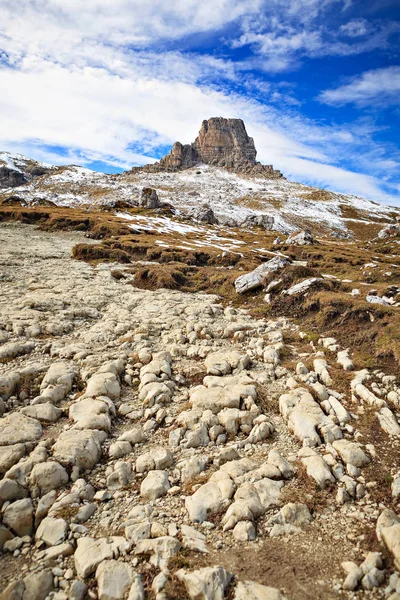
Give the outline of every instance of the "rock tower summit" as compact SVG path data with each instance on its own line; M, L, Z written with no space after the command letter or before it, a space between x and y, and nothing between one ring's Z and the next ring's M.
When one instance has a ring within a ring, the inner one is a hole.
M244 122L240 119L229 119L221 117L214 117L203 121L197 138L193 143L184 145L176 141L170 152L157 163L143 167L148 171L178 171L194 167L201 164L205 164L217 167L221 167L239 173L272 178L282 177L280 171L274 170L272 165L263 165L255 160L257 153L253 138L248 136Z

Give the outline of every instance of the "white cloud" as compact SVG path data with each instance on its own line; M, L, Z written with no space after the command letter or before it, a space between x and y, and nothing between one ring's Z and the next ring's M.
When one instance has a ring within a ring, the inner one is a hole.
M357 37L365 35L371 30L370 26L368 22L364 19L354 19L340 26L340 32L350 37Z
M5 38L12 39L15 52L24 51L28 48L32 52L53 52L56 48L62 53L68 49L74 53L78 50L75 45L80 42L88 43L92 40L112 46L144 46L162 40L173 40L195 33L216 30L245 15L257 14L264 0L217 0L200 2L196 0L101 0L88 0L84 2L80 0L2 0L0 7L0 20Z
M347 83L335 89L326 90L321 93L319 97L320 101L328 104L339 105L347 103L353 103L363 105L378 103L379 104L391 103L398 104L400 101L400 66L393 66L391 67L368 71L358 76L354 77Z

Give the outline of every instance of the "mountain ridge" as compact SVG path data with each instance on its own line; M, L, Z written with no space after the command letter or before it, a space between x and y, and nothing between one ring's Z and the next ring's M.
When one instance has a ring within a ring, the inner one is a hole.
M110 208L122 202L132 206L139 206L142 189L148 187L155 189L161 202L169 204L181 215L193 215L204 203L212 210L218 223L227 227L262 221L275 231L285 234L309 226L319 234L367 239L376 234L383 225L393 223L400 214L399 209L354 196L290 181L270 165L263 165L256 161L257 153L253 138L249 137L243 120L215 117L203 121L198 137L192 144L183 145L176 141L169 153L157 163L133 168L120 174L107 174L74 165L56 167L15 154L0 152L0 174L4 173L3 186L0 179L0 202L19 202L23 205L51 204L67 207L91 207L95 209Z

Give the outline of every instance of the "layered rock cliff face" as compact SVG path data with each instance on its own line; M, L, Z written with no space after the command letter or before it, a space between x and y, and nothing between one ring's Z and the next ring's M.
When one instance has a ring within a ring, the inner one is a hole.
M200 164L205 164L228 169L240 173L272 177L282 177L280 171L274 170L271 165L263 165L256 161L256 150L253 138L248 136L244 123L241 119L228 119L220 117L215 117L203 121L198 137L192 144L182 145L179 141L174 144L169 154L162 158L158 163L144 167L148 171L174 171L187 169Z
M55 170L55 167L30 159L20 154L14 154L6 152L0 152L0 189L7 188L19 187L40 176Z

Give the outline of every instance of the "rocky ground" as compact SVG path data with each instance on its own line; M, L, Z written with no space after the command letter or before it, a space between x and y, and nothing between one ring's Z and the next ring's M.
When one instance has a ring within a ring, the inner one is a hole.
M93 266L70 258L73 245L88 240L78 233L37 231L30 225L7 223L0 224L0 423L0 600L157 599L261 599L400 598L400 527L398 459L400 393L395 376L354 363L352 354L330 337L314 341L286 318L256 320L243 310L222 304L217 296L168 290L149 291L135 288L121 275L126 267L109 263Z

